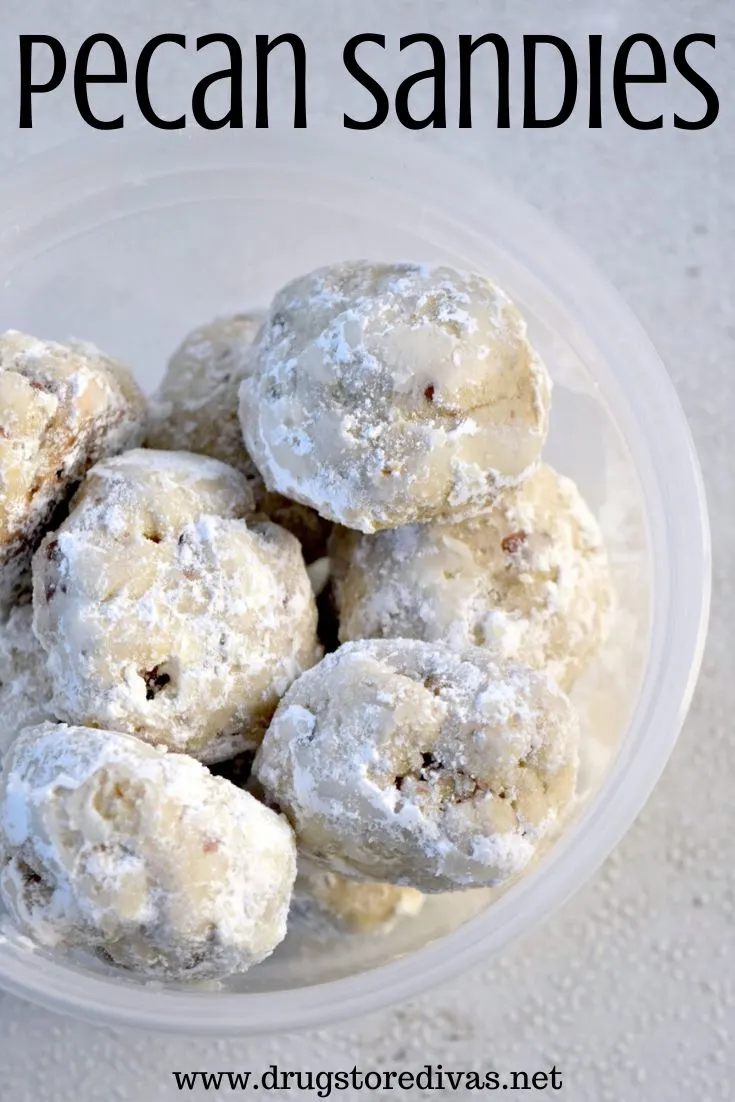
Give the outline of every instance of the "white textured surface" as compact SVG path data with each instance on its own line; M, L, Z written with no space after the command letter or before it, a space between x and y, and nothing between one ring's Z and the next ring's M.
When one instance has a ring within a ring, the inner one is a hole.
M87 34L104 28L135 47L161 31L232 31L244 39L257 32L301 31L309 45L311 110L327 110L338 127L336 107L360 111L364 102L340 68L341 47L351 34L375 29L390 37L383 68L411 72L411 61L397 52L398 34L432 30L449 43L458 32L500 31L517 49L521 33L558 33L574 44L599 31L612 48L629 32L650 31L668 48L686 32L717 33L717 52L701 54L723 102L719 122L708 131L636 133L619 123L607 92L604 129L588 131L583 113L558 131L498 131L480 124L483 82L476 82L477 129L423 134L459 157L475 157L554 219L588 251L635 309L666 360L690 418L707 478L715 551L713 622L700 686L678 748L644 814L598 876L549 923L473 976L391 1012L314 1034L249 1041L208 1042L116 1033L77 1025L0 995L0 1098L54 1102L132 1099L154 1102L177 1098L170 1069L263 1069L274 1061L287 1068L418 1067L430 1059L450 1067L544 1068L554 1061L565 1077L563 1091L532 1096L587 1102L710 1102L731 1097L735 1008L735 858L732 805L735 691L730 650L735 609L732 564L735 530L732 513L735 321L732 268L735 234L733 97L729 72L735 38L735 9L724 0L570 0L552 10L544 0L446 3L373 0L338 7L319 0L282 0L274 11L256 0L134 0L124 6L90 0L0 0L0 164L83 131L68 88L39 107L36 131L17 131L17 33L57 33L71 49ZM179 62L173 50L159 69L156 103L177 105L197 61ZM696 97L677 92L637 88L637 103L696 109ZM235 1097L224 1090L207 1098Z

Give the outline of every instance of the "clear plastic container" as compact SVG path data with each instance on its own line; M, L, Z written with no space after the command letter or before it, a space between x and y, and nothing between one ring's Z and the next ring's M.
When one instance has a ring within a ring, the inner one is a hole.
M619 840L644 804L673 747L691 697L705 637L710 585L710 548L702 482L686 421L662 364L634 317L584 257L528 207L499 189L477 169L435 156L405 136L396 144L379 135L344 132L325 143L314 132L102 136L29 162L0 185L0 330L13 327L51 338L83 337L133 364L146 390L155 387L170 352L187 329L223 312L265 304L283 281L322 263L350 258L441 260L486 272L508 290L529 319L531 335L556 381L548 460L577 480L601 521L612 558L620 603L612 635L601 658L574 690L585 724L578 808L562 837L522 880L503 892L469 892L431 899L420 918L406 921L387 936L318 943L295 930L268 962L219 988L144 984L81 958L72 960L35 949L4 926L0 944L0 984L21 996L88 1019L203 1034L287 1030L339 1020L417 993L484 959L538 923L582 884Z

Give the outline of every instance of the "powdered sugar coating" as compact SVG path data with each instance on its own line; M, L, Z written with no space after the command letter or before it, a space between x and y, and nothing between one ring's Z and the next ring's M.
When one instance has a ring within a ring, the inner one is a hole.
M215 460L194 454L136 450L95 466L74 498L68 519L44 541L34 560L35 630L49 656L56 713L68 722L128 732L211 762L258 743L282 693L317 658L316 605L298 542L288 532L268 522L252 524L243 519L253 503L249 487L242 474Z
M307 563L323 555L330 526L311 509L268 491L244 444L238 413L238 393L241 382L250 373L250 348L266 315L255 312L221 317L190 332L175 351L168 364L166 374L151 402L146 443L154 449L186 450L210 456L233 466L246 476L254 493L256 509L297 536L302 544Z
M519 665L498 664L486 651L474 647L459 654L444 644L405 640L374 640L348 643L301 677L283 698L254 762L254 773L268 798L284 810L295 830L300 851L336 873L434 892L502 883L522 871L572 800L577 766L578 721L570 700L548 675Z
M46 655L32 630L33 610L30 604L15 607L5 622L0 625L0 765L10 745L25 727L32 726L54 719L51 706L52 690L49 672L46 667Z
M423 906L425 897L415 889L388 884L358 882L339 875L312 863L304 858L300 858L288 922L302 923L312 935L323 938L356 934L388 934L402 918L417 917Z
M264 315L257 313L246 313L219 318L188 333L169 360L165 376L151 400L147 436L148 445L159 450L186 450L210 456L235 467L249 477L257 477L257 470L245 450L238 418L238 392L241 381L249 371L249 354Z
M142 438L146 403L127 369L92 346L76 342L66 345L45 341L10 330L0 336L0 614L9 610L30 586L30 562L35 549L60 508L89 467L99 459L136 445Z
M489 507L501 487L522 481L535 465L547 434L550 385L548 373L528 342L523 318L504 293L483 276L459 273L449 267L357 261L320 269L287 285L275 299L253 347L252 374L242 382L240 413L246 444L269 488L309 505L325 517L365 532L415 522L468 517Z
M59 949L85 948L147 978L210 979L241 972L268 956L285 935L287 914L296 868L294 836L284 819L185 755L171 754L122 733L48 724L25 731L10 748L0 786L0 895L20 930L42 945Z
M491 512L455 525L409 526L368 536L337 528L331 542L333 591L339 615L341 641L378 637L401 637L444 641L457 649L479 644L499 657L546 669L567 689L597 653L606 635L612 600L610 570L599 527L574 483L543 464L521 487L506 491Z

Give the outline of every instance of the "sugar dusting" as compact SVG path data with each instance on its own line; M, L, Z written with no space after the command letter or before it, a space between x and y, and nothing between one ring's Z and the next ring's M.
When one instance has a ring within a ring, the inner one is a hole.
M187 450L218 459L234 467L246 476L253 494L255 510L294 533L301 543L308 562L323 555L330 526L312 510L268 490L244 443L238 415L238 393L240 384L251 372L252 344L266 315L259 311L222 317L195 329L186 336L169 360L163 381L151 400L146 432L146 445L156 449Z
M297 540L271 523L250 523L244 518L253 502L247 482L237 471L202 455L148 451L136 451L97 466L88 477L66 522L41 546L34 563L35 628L49 658L56 714L67 721L129 732L212 761L257 744L281 695L292 681L317 658L315 600Z
M457 654L445 645L404 640L349 642L300 679L284 697L254 764L254 772L267 793L290 816L303 852L339 873L432 891L499 883L521 871L553 821L553 812L563 813L572 798L577 757L578 721L568 698L547 675L523 667L499 664L477 647Z
M331 540L334 592L339 615L341 640L380 637L402 637L444 641L457 648L481 644L501 659L520 661L551 673L563 687L569 687L599 651L609 628L612 600L610 570L599 527L573 482L544 465L520 487L506 492L492 510L463 524L407 526L369 536L337 528Z
M145 402L128 369L100 353L94 346L41 341L13 330L0 335L0 581L0 615L5 614L30 587L30 559L56 511L62 507L87 469L97 460L136 445L142 439Z
M52 692L49 674L46 665L46 654L32 631L33 612L31 604L15 607L5 622L0 625L0 768L5 753L23 728L54 719L51 708Z
M95 951L144 977L207 979L242 971L264 959L285 936L287 909L296 869L293 836L285 821L229 782L215 777L191 758L157 749L124 734L47 724L23 732L10 750L0 788L0 895L20 930L44 946L64 950L83 948Z
M270 488L317 509L321 515L365 532L430 518L460 519L480 511L495 499L501 487L520 483L534 468L548 429L550 378L528 344L524 320L502 292L482 276L461 274L449 268L410 264L380 265L362 261L321 269L288 285L277 295L252 350L251 372L240 388L240 415L247 446Z

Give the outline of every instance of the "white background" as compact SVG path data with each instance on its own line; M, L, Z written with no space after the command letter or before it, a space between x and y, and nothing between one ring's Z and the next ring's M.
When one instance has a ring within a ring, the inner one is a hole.
M72 56L85 36L102 30L119 36L133 62L143 42L161 32L236 34L252 64L254 33L300 32L309 48L309 113L324 113L339 127L342 110L364 111L370 103L341 68L341 48L351 35L368 30L386 34L389 46L380 73L388 88L417 67L397 50L400 33L434 32L452 49L458 32L505 34L517 62L522 33L555 33L574 45L581 62L588 33L603 33L607 60L604 127L590 132L583 108L560 130L524 131L519 127L520 86L516 83L514 127L501 133L492 124L492 85L478 78L475 94L476 128L422 134L456 159L477 158L560 225L587 250L640 316L669 367L691 421L706 476L713 527L715 578L712 628L697 696L676 752L645 812L600 873L548 924L473 975L380 1016L301 1036L217 1042L128 1034L78 1025L0 995L0 1096L2 1102L139 1099L148 1102L177 1098L170 1069L261 1069L274 1061L291 1068L418 1067L428 1060L452 1068L560 1068L564 1090L523 1096L585 1102L710 1102L731 1097L735 1080L735 848L733 844L735 753L735 679L732 660L734 519L731 504L733 482L735 194L735 136L732 85L735 9L729 0L450 0L364 2L255 0L0 0L0 172L3 165L86 131L76 112L69 80L57 94L39 99L34 130L18 130L18 33L56 34ZM672 129L672 110L693 114L701 101L672 72L671 87L643 86L632 93L641 114L666 112L665 130L637 133L618 120L610 95L611 55L627 33L654 33L670 56L674 41L690 31L717 34L716 53L702 47L700 65L720 94L721 112L715 127L695 134ZM156 63L155 102L160 112L182 113L203 62L173 50ZM94 104L120 104L132 124L137 113L131 90L97 89ZM273 80L273 123L284 117L288 92Z

